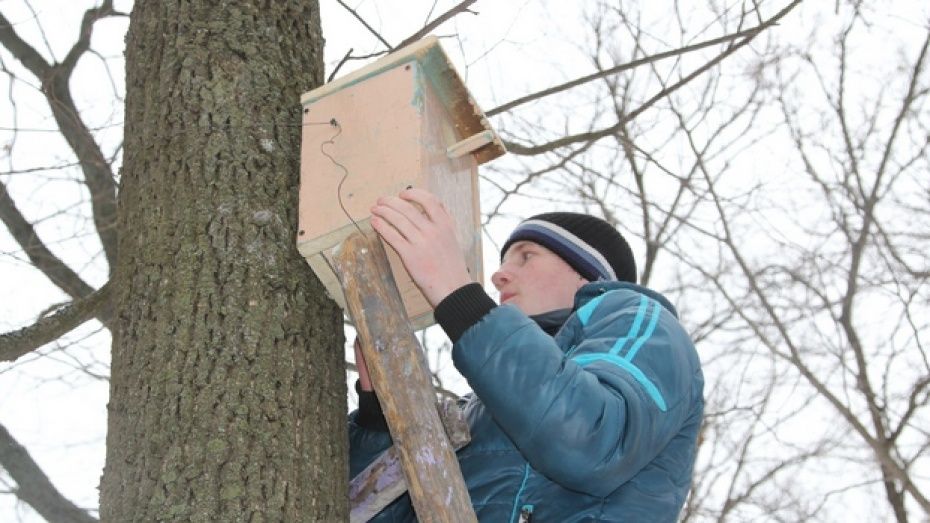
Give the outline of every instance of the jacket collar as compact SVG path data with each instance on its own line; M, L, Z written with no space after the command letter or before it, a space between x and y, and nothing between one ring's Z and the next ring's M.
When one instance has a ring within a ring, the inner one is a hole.
M676 308L661 294L651 289L642 286L627 282L609 281L600 281L586 284L578 290L575 296L575 300L573 310L577 310L591 300L608 292L619 290L629 290L646 296L658 302L677 319L678 315Z
M560 309L536 315L530 316L530 318L538 324L545 332L551 336L554 336L559 330L572 313L574 309Z

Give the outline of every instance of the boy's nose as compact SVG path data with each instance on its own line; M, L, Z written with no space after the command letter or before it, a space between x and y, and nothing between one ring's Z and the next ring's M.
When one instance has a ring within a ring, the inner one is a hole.
M506 285L508 282L512 281L512 277L504 271L499 269L492 275L491 280L496 289L500 290L502 286Z

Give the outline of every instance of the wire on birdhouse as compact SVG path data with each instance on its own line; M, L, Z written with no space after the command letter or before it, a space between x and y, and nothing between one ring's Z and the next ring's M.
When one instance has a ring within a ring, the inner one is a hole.
M353 224L360 234L365 235L359 225L348 211L343 202L342 189L344 183L348 177L349 173L346 167L338 161L323 148L327 145L335 145L335 139L342 134L342 127L334 117L329 122L336 130L335 134L328 140L320 143L320 152L325 156L337 167L342 170L343 175L337 187L337 197L340 207L345 215Z

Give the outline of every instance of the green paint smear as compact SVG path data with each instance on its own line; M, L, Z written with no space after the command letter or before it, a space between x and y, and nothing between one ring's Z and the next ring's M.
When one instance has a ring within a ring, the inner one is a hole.
M413 82L414 86L414 91L412 99L410 103L414 107L418 114L422 115L423 110L425 105L424 100L422 70L418 63L411 64L414 76Z
M456 72L452 69L452 65L446 61L440 48L437 46L430 49L428 53L421 58L420 62L423 70L422 75L429 79L435 92L444 106L449 109L453 107L457 100L456 94L464 94L464 87L461 93L456 89L458 85Z

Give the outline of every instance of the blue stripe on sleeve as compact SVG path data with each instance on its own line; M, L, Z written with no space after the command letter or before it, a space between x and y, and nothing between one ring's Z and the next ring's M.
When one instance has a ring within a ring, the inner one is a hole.
M662 412L667 412L667 406L665 401L657 387L641 370L628 360L612 354L599 354L587 354L574 357L572 360L583 366L598 361L603 361L617 365L631 374L640 384Z
M604 293L588 301L585 305L578 309L577 313L576 313L583 326L587 325L593 312L608 293Z
M637 339L628 352L625 357L627 360L632 361L641 347L647 342L654 332L661 312L661 306L657 301L653 301L652 313L649 324L643 334Z
M640 301L636 316L629 330L625 336L618 339L610 351L610 354L615 355L619 354L623 349L630 338L638 335L638 332L644 319L649 300L645 295L640 295Z

